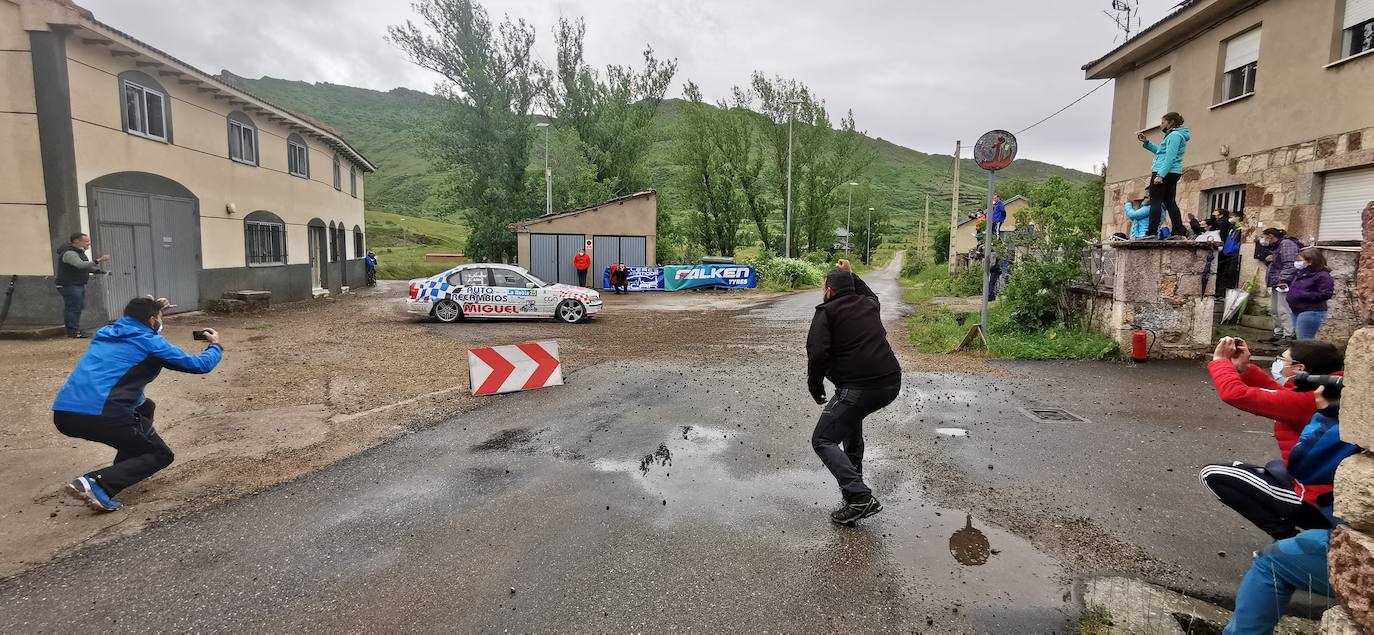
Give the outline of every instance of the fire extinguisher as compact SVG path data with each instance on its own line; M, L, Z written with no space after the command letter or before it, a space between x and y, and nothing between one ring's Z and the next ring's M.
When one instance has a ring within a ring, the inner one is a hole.
M1139 325L1132 325L1133 330L1132 337L1131 356L1133 361L1138 362L1148 361L1149 353L1152 349L1157 336L1153 330L1147 329ZM1150 335L1147 347L1147 331Z

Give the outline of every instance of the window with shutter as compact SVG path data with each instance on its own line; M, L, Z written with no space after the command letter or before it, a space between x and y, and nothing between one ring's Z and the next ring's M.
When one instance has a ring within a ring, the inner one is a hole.
M1142 127L1147 129L1158 125L1164 114L1170 112L1168 108L1170 96L1170 83L1171 71L1165 71L1146 80L1146 105Z
M1342 25L1343 33L1342 53L1347 57L1359 54L1374 49L1374 0L1346 0Z
M1225 59L1223 71L1222 101L1232 100L1254 93L1258 67L1261 28L1256 28L1225 42Z
M1361 240L1361 214L1363 209L1370 201L1374 201L1374 168L1362 168L1339 172L1327 173L1324 177L1320 223L1317 237L1319 241L1328 241Z

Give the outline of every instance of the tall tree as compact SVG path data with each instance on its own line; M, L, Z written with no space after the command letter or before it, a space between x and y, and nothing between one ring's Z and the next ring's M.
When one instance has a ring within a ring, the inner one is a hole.
M427 137L431 156L448 171L448 183L472 230L465 249L472 258L507 262L515 257L515 240L507 225L531 214L540 207L525 180L533 132L531 111L542 72L532 53L536 32L522 20L493 24L484 8L474 0L421 0L412 5L422 24L410 22L389 27L387 36L417 64L444 77L437 90L450 107Z
M680 125L681 135L676 151L678 161L686 167L679 177L685 197L692 210L691 221L692 237L711 254L734 255L744 215L745 196L737 188L740 153L747 157L752 148L749 127L739 125L735 117L724 108L718 109L704 102L698 86L689 80L685 88L686 103L683 108Z
M760 111L768 118L762 132L773 159L773 170L770 180L785 213L789 150L789 121L793 123L791 134L792 226L791 242L795 253L800 245L808 249L826 249L835 225L833 214L838 187L858 176L875 158L874 152L864 147L856 130L852 111L840 120L840 129L834 129L824 102L815 98L807 86L799 81L778 77L770 78L757 71L752 76L752 94L758 99Z
M603 74L589 66L584 56L585 21L580 18L575 20L561 19L554 31L557 54L556 68L545 71L542 81L542 98L559 127L571 127L577 131L582 155L595 167L595 179L609 188L613 195L625 195L647 188L650 180L644 169L644 162L653 139L650 125L676 72L677 61L657 58L651 46L643 51L643 67L637 70L628 66L608 65Z

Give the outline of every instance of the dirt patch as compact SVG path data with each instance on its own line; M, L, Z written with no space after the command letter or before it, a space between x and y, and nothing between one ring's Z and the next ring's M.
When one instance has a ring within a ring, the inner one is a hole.
M112 449L59 435L51 424L50 401L89 342L80 340L0 341L0 372L7 378L0 393L9 413L0 441L0 539L0 576L14 575L72 547L121 535L155 522L305 475L412 429L435 425L478 405L469 392L465 349L475 346L557 339L566 372L615 359L666 357L705 360L754 353L758 334L731 321L731 317L777 295L756 293L696 297L686 293L607 297L608 312L587 324L567 325L550 322L477 322L442 324L419 321L404 312L404 286L385 283L379 288L344 297L280 305L259 316L186 315L167 320L168 339L187 350L201 349L189 336L193 328L212 327L221 332L227 352L217 371L200 377L167 371L147 391L158 404L156 426L177 455L173 466L120 495L125 511L99 515L60 494L65 481L112 460ZM560 389L605 390L573 384Z

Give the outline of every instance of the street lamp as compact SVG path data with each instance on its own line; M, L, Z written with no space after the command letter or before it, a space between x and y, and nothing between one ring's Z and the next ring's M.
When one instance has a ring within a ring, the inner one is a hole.
M788 146L786 192L785 235L785 257L791 258L791 247L792 191L792 154L793 142L792 129L796 106L804 102L800 99L795 98L785 101L789 105L788 114Z
M871 219L875 208L869 206L868 211L865 253L863 261L865 265L868 265L870 261L871 235Z
M550 124L547 122L536 123L536 128L543 128L545 132L545 155L544 168L546 184L546 215L552 215L552 175L549 160L549 134Z
M855 182L849 182L849 198L846 223L846 235L845 250L847 254L851 252L851 242L852 234L851 229L852 207L852 188L859 184Z

